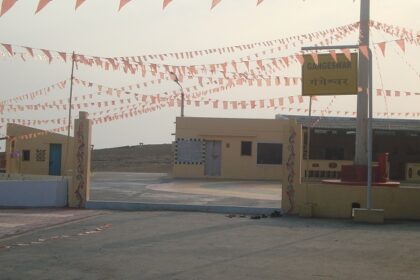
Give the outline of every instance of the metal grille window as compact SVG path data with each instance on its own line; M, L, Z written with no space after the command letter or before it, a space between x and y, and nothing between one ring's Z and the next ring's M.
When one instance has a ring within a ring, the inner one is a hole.
M36 161L45 161L46 159L46 150L41 150L37 149L36 152Z
M282 164L282 144L272 143L258 143L257 148L257 164Z
M241 155L244 156L251 156L252 154L252 142L250 141L242 141L241 144Z

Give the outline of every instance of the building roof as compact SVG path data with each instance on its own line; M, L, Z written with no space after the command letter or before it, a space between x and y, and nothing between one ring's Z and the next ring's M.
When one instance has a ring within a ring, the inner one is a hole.
M290 115L276 115L276 119L286 117L290 119L294 119L300 124L305 127L312 126L316 121L315 128L335 129L356 130L356 118L342 117L326 117L316 116L308 117L310 116ZM406 119L373 119L373 129L378 130L383 130L416 131L420 131L420 120Z

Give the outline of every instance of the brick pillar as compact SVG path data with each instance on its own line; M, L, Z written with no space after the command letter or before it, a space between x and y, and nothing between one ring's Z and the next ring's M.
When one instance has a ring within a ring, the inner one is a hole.
M90 179L91 175L90 171L91 155L91 143L92 121L88 119L88 112L79 112L79 119L75 119L74 132L73 166L73 174L72 179L69 185L68 202L69 207L76 208L84 208L88 199L89 201L90 185Z

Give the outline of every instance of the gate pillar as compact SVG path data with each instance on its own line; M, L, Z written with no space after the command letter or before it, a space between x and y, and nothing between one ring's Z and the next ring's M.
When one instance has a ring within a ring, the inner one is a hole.
M90 189L90 180L91 174L90 170L91 160L91 145L92 121L88 117L88 112L79 112L79 119L76 119L74 125L74 138L73 161L73 173L71 182L69 183L68 196L68 206L74 208L84 208L89 197Z

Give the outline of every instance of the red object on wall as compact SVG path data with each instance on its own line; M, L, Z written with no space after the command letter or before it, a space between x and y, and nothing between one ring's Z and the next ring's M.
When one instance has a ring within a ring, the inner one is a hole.
M387 153L382 153L378 155L378 162L379 172L377 180L379 182L385 182L389 181L389 174L388 169L389 171L389 165L388 160L389 154Z

